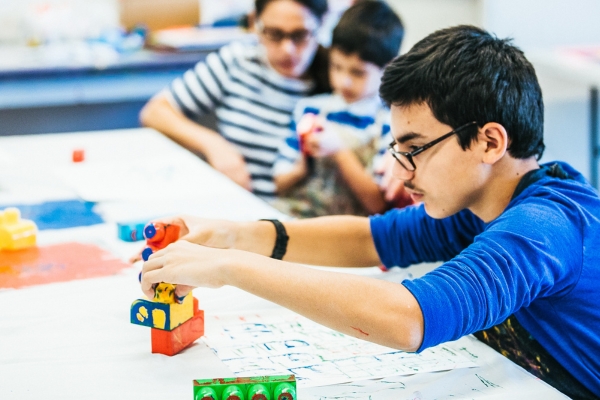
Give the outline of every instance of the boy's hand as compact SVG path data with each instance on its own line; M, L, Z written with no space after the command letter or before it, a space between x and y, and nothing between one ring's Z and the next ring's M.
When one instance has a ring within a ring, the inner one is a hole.
M331 156L344 149L345 149L345 145L337 134L333 130L323 129L321 132L308 136L305 142L308 154L314 157L326 157Z
M230 248L234 247L237 236L236 223L231 221L206 219L187 215L170 217L153 221L152 222L178 225L180 228L180 235L178 241L184 240L193 243L216 248ZM140 252L131 258L129 262L135 262L141 260L141 249Z
M182 298L195 288L199 286L217 288L224 285L224 266L227 262L227 256L224 250L207 247L180 240L151 255L149 260L145 262L142 270L141 281L142 290L148 298L153 298L155 285L161 282L170 282L176 285L175 295Z

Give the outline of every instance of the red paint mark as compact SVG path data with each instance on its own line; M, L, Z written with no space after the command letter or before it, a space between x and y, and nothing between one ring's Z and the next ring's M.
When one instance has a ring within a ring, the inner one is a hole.
M356 330L362 334L368 336L369 336L369 334L363 331L359 328L354 327L350 327L355 330Z
M43 247L34 247L13 251L0 251L0 288L17 288L35 285L113 275L131 266L106 251L94 245L77 243L67 243Z

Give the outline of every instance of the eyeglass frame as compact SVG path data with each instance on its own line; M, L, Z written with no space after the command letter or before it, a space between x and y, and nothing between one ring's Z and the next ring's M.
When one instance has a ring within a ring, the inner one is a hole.
M268 29L274 29L278 31L281 35L281 37L276 39L265 34L266 27L263 25L262 21L256 21L256 27L258 32L271 42L279 44L286 39L288 39L296 46L302 46L308 43L311 38L315 38L318 28L312 29L303 29L295 30L291 32L286 32L277 28L266 28ZM293 35L302 32L305 36L301 38L297 39Z
M396 140L394 140L388 145L388 150L400 165L408 171L413 173L416 169L416 166L413 160L413 157L419 154L437 144L466 128L478 124L475 120L459 127L420 147L419 147L411 152L405 152L397 151L392 147L396 144ZM410 169L405 166L400 159L399 156L402 156L407 159L410 163L414 169Z

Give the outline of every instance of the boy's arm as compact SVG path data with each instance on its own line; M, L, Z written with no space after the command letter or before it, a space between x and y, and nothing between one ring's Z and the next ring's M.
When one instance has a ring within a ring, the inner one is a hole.
M347 274L313 269L238 250L224 250L195 245L184 241L179 241L153 255L144 265L142 277L142 288L146 294L152 293L152 284L165 281L188 286L219 287L225 285L234 286L286 307L324 325L349 335L380 344L408 351L416 351L422 343L424 329L423 317L418 303L412 294L401 284Z
M364 168L355 154L351 150L343 149L334 154L334 159L344 180L354 194L366 210L371 214L379 213L385 210L386 204L383 194L371 175Z
M350 216L330 216L317 218L282 222L289 238L284 260L298 263L328 266L367 267L382 264L371 232L371 224L369 218ZM153 221L168 224L174 224L180 227L180 240L213 248L241 250L267 256L272 254L276 240L276 229L270 221L235 222L224 220L213 220L190 216L176 216Z
M293 165L288 171L281 173L275 174L273 179L276 186L276 190L278 194L284 193L306 177L308 172L307 163L305 157L301 156Z

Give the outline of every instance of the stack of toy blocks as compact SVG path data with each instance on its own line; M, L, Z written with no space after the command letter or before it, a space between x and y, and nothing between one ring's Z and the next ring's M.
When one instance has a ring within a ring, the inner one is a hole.
M175 295L175 285L167 283L160 283L154 287L154 296L153 301L141 299L134 301L131 307L130 319L131 323L151 327L152 353L158 353L173 356L188 346L204 334L204 311L199 309L197 299L190 294L181 299ZM145 251L144 261L155 251L165 247L179 238L179 227L175 225L155 224L150 223L143 229L149 247Z
M31 220L21 219L21 217L19 209L10 207L0 212L0 250L18 250L34 246L36 245L37 227L35 223Z
M130 318L131 323L151 327L152 353L158 353L173 356L188 346L204 334L204 311L198 308L198 301L189 293L180 304L174 303L165 303L140 299L132 302ZM174 286L167 284L159 284L167 286Z
M194 400L297 400L296 391L296 383L294 375L284 375L280 376L270 376L248 377L226 378L194 380Z

